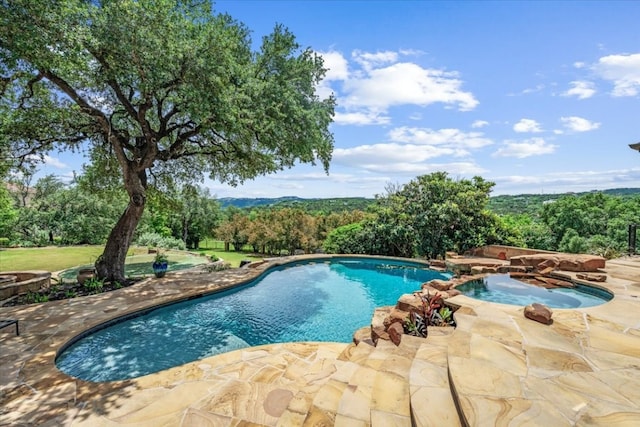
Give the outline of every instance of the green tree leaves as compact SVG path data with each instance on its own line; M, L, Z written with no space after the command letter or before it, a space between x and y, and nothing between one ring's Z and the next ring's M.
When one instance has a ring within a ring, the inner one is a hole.
M310 49L301 49L290 32L280 25L263 38L261 49L252 52L248 29L227 15L213 14L211 2L200 0L105 1L61 0L53 2L13 0L0 3L0 145L10 144L14 156L25 161L52 150L87 148L94 164L86 170L96 177L109 177L113 185L116 169L130 199L129 205L113 229L98 267L99 274L109 279L123 280L124 257L144 209L149 185L164 191L171 182L190 183L201 181L204 175L233 184L292 166L297 162L319 163L328 168L334 141L328 128L333 116L335 99L319 99L314 90L325 72L321 58Z

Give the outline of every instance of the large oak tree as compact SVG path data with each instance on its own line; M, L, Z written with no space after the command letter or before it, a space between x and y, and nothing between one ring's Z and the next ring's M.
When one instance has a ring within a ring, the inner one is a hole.
M98 275L109 280L124 280L124 260L135 229L144 210L148 186L161 187L163 182L200 180L204 175L231 184L293 166L296 162L321 163L327 170L334 141L328 129L334 110L334 98L320 99L314 90L324 74L321 58L308 49L301 49L290 32L281 26L262 39L261 48L253 50L248 29L227 15L214 13L210 1L181 0L4 0L0 2L0 141L10 145L15 159L25 161L54 150L87 150L96 177L118 175L129 197L128 206L110 234L103 254L96 264Z

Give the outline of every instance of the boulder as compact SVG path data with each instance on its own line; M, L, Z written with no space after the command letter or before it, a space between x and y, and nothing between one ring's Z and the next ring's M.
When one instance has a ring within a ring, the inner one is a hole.
M576 272L596 272L600 269L605 268L606 259L600 256L581 254L568 254L559 253L555 254L541 254L514 256L510 258L510 265L517 266L534 267L540 271L549 268L560 270Z
M374 343L371 337L371 328L369 327L364 327L359 329L353 334L353 342L356 346L357 345L361 342L374 346Z
M536 276L535 279L546 284L547 286L548 284L550 288L558 287L571 288L575 288L575 284L571 282L563 280L552 278L550 277Z
M390 339L397 347L400 344L404 330L403 326L399 323L392 323L387 332Z
M442 291L447 291L452 285L452 283L448 281L437 279L433 279L425 284L435 289Z
M484 267L482 266L472 266L470 270L471 275L479 275L483 273Z
M384 327L373 327L371 330L371 338L376 346L379 339L389 340L390 339L389 334L385 331Z
M576 273L576 278L589 281L596 282L605 282L607 279L607 275L605 274L591 273Z
M443 260L439 260L431 259L433 260L429 260L429 267L434 268L441 268L445 269L447 266L445 261Z
M529 319L548 325L552 323L552 315L553 313L551 309L544 305L539 303L533 303L533 304L526 306L524 310L524 316Z
M418 312L422 310L422 302L421 298L414 294L403 294L398 300L396 305L396 309L407 312L416 311Z
M547 274L547 273L556 269L559 265L559 259L556 257L551 257L541 262L535 266L536 269L541 272L545 271L546 272L542 274Z
M383 323L387 330L394 323L398 323L403 326L404 321L409 317L410 313L406 311L401 310L394 308L385 319Z
M456 289L451 289L447 291L449 298L456 297L454 296L460 295L463 293Z

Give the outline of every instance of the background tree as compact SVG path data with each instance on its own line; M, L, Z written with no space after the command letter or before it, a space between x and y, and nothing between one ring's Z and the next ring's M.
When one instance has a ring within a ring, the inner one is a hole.
M246 213L243 212L236 209L227 213L228 216L226 220L221 223L216 230L215 234L218 239L222 240L227 244L232 244L235 251L241 251L244 245L248 243L249 239L249 219Z
M15 221L18 216L18 212L15 207L15 202L8 190L4 187L0 180L0 238L6 239L6 243L8 243L10 239L10 235L13 229Z
M84 191L82 187L74 183L68 186L54 176L50 175L38 180L34 186L33 196L28 206L18 209L18 217L14 225L13 232L21 245L34 245L39 246L57 244L103 244L111 229L118 219L118 215L125 203L122 198L107 200L94 193Z
M88 149L99 175L119 174L130 201L110 234L103 254L95 264L100 277L123 282L125 256L145 207L149 185L162 189L163 176L186 182L200 179L205 172L213 179L234 183L292 166L297 162L321 162L327 170L334 141L328 129L333 114L334 99L319 100L314 89L324 74L321 58L308 49L301 51L292 34L280 25L262 40L260 51L252 52L248 29L227 15L214 15L209 0L104 1L61 0L53 3L24 0L0 1L0 133L16 155L24 159L56 149Z
M418 254L431 257L444 256L447 249L462 252L474 246L480 246L487 243L487 231L493 219L486 209L491 189L495 184L476 176L471 180L464 179L456 180L449 178L446 172L437 172L427 175L420 176L406 184L399 193L405 208L401 210L410 216L416 233Z
M388 187L386 195L378 197L375 204L372 208L373 218L364 220L357 226L341 227L330 233L325 244L325 250L332 251L362 250L364 253L411 257L416 254L433 258L444 257L446 251L453 250L463 252L473 247L494 243L506 243L512 239L509 228L503 226L498 217L486 209L491 189L494 184L476 176L471 180L462 179L457 181L448 177L446 172L437 172L427 175L419 176L405 185Z

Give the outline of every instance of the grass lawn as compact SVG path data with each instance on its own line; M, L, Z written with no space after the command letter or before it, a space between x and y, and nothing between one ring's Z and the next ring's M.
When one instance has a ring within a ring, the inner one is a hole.
M234 251L226 252L224 250L224 243L221 241L209 239L200 240L200 248L192 251L195 252L205 254L210 256L214 255L230 263L233 268L240 266L240 260L248 259L254 261L262 259L262 256L256 256L252 254L252 248L248 245L243 248L243 251L238 252Z
M93 246L85 246L53 247L33 248L16 248L0 249L0 271L42 270L54 272L82 265L93 264L103 251L104 247L99 245ZM209 255L214 255L230 263L232 267L238 267L242 259L256 260L263 258L252 256L250 246L245 247L243 252L224 252L224 242L209 239L201 241L200 249L193 252ZM127 256L147 254L147 247L131 247Z
M99 255L103 252L104 246L71 246L67 247L20 248L0 249L0 271L43 270L53 272L80 265L89 264L93 264ZM141 254L147 254L147 248L133 247L129 249L128 255Z

